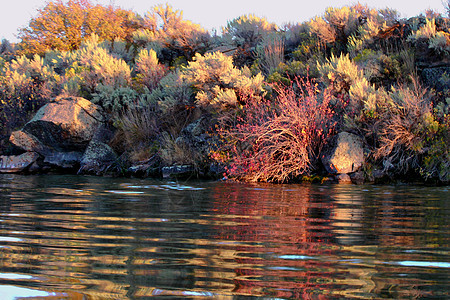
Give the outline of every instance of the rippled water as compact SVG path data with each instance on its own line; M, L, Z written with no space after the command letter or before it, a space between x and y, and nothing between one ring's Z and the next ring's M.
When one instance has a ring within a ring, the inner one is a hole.
M148 180L66 176L34 176L0 175L0 299L88 299L203 298L238 299L255 297L289 299L309 299L450 298L449 211L449 187L322 185L256 185L219 182L175 182Z

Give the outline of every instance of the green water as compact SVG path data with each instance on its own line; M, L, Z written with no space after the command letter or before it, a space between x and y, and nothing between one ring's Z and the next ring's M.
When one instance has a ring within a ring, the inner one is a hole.
M68 176L32 176L0 175L0 299L144 299L148 298L199 299L246 299L250 298L307 299L439 299L448 298L450 293L449 216L449 187L345 185L266 185L192 181L184 182Z

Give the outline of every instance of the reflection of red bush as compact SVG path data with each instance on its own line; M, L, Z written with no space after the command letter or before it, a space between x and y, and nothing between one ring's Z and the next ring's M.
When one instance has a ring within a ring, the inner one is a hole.
M332 290L333 281L332 276L340 276L333 267L332 263L322 259L333 254L336 248L332 244L333 238L328 219L314 218L309 210L318 195L311 194L311 189L307 186L300 186L295 190L283 192L282 188L268 186L264 189L244 188L240 185L234 190L234 184L230 184L230 190L224 193L223 186L214 196L214 207L217 214L216 239L234 242L232 248L236 251L231 262L230 257L224 258L222 267L233 264L235 276L233 280L235 287L233 292L242 295L263 295L277 297L327 299L325 295L320 295L323 289L326 296ZM320 206L320 214L328 214L332 204Z

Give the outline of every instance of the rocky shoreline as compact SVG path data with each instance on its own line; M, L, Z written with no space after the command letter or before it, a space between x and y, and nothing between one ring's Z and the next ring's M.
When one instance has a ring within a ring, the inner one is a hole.
M128 166L121 162L121 157L109 146L114 136L114 128L107 123L101 112L101 108L85 99L77 97L60 97L42 107L28 123L21 129L12 133L9 140L16 150L16 154L0 156L0 173L42 174L49 173L64 173L85 175L110 176L154 177L167 178L195 178L218 179L224 178L225 167L213 162L201 169L191 165L159 166L157 161L150 160ZM388 175L380 170L374 170L369 174L362 169L365 163L363 141L357 135L346 132L341 132L333 137L329 142L321 157L321 161L327 173L320 176L306 177L302 181L345 183L352 183L356 184L384 182L390 179ZM190 136L194 139L199 136Z

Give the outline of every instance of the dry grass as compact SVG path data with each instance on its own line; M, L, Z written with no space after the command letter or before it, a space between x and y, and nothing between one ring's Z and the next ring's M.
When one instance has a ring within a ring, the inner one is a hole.
M170 166L177 164L180 165L190 165L197 166L200 159L200 155L193 150L187 145L184 143L179 141L167 132L161 134L160 139L160 144L159 155L162 161L163 165Z
M154 110L150 106L144 107L134 106L124 111L118 121L119 125L118 138L120 140L115 143L122 141L126 147L126 151L130 152L130 157L132 161L144 161L150 159L155 152L154 145L156 138L159 133L159 126L157 116Z
M413 79L414 86L413 90L402 85L399 89L394 89L390 94L392 101L379 120L379 145L374 153L374 157L383 161L383 164L386 169L394 169L404 174L410 170L419 167L420 163L420 155L426 152L426 140L429 127L433 119L431 102L426 95L426 90L421 88L416 79Z

